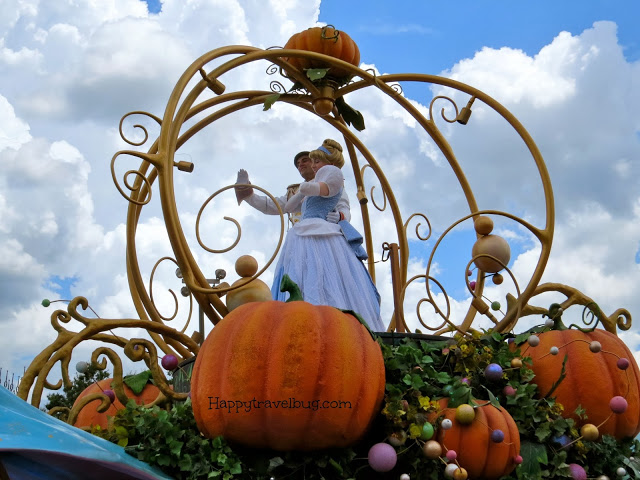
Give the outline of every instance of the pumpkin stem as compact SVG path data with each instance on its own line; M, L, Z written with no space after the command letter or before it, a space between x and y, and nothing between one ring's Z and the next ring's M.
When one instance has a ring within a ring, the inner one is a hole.
M338 309L343 312L351 315L355 317L367 330L371 336L374 341L376 341L376 337L372 330L369 327L365 320L357 313L352 310L346 310Z
M552 330L562 331L567 329L567 328L562 321L562 317L563 309L561 305L557 303L552 303L548 310L548 314L542 316L548 316L554 323Z
M286 274L284 274L280 285L280 292L289 292L289 297L286 301L286 303L294 301L302 301L303 297L302 293L298 285Z

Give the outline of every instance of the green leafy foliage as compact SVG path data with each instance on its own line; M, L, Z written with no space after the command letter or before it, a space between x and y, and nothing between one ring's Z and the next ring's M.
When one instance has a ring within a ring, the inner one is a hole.
M141 394L144 388L152 379L152 374L150 370L146 370L137 374L130 375L123 378L123 382L137 395Z
M88 363L88 367L85 373L77 373L71 382L71 386L63 386L63 393L52 393L47 396L47 403L44 408L49 411L55 407L65 407L70 409L77 398L84 390L92 384L104 379L109 378L110 374L107 370L100 370L90 363ZM69 412L60 410L52 415L66 422Z

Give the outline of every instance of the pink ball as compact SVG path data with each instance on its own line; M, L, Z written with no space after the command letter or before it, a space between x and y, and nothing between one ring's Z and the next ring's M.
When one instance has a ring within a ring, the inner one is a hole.
M390 445L386 443L377 443L371 447L368 453L368 462L372 469L377 472L387 472L393 469L397 461L397 455L395 449Z
M504 387L503 392L505 396L514 396L516 393L516 389L509 385L508 385Z
M110 389L107 389L103 391L103 395L104 394L109 398L111 402L114 402L116 398L114 391Z
M513 460L515 464L519 465L523 463L523 459L521 455L516 455Z
M452 461L456 459L457 458L457 454L456 451L452 450L448 450L446 453L446 458L450 461Z
M162 358L161 363L163 368L167 370L174 370L178 365L178 360L176 356L171 354L167 354Z
M628 359L626 358L619 358L617 362L617 367L621 370L626 370L630 365L630 363Z
M471 281L470 280L469 285L471 289L471 290L475 290L476 286L476 281Z
M577 464L574 463L569 465L571 475L573 480L586 480L587 476L586 472L583 467Z
M616 396L611 399L609 406L613 413L620 414L624 413L627 409L628 403L624 397L620 396Z

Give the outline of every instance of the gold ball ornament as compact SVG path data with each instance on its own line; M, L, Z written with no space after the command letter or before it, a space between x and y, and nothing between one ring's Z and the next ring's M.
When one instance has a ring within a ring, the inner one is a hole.
M521 359L516 357L511 360L510 364L512 368L521 368L523 364Z
M424 444L423 448L423 452L425 456L429 459L435 459L439 458L442 454L442 447L439 442L433 440L429 440Z
M467 470L461 467L460 467L453 472L453 479L456 480L467 480L468 476Z
M475 258L474 262L477 267L487 273L496 273L503 269L508 263L510 259L510 249L509 245L504 238L496 235L486 235L478 239L475 243L472 249L472 257ZM481 255L489 255L498 259L501 263L493 259L486 256L478 256Z
M489 235L493 229L494 223L493 225L493 221L490 217L484 216L478 216L474 221L474 227L476 231L479 235Z
M334 105L334 101L328 98L319 98L312 101L314 111L319 115L324 116L330 114L333 110Z
M257 260L253 257L249 255L243 255L238 258L235 263L235 269L237 274L241 277L250 277L254 275L258 270L258 265Z

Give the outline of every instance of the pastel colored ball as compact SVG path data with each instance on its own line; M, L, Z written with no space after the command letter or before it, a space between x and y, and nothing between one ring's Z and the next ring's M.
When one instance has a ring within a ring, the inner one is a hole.
M174 370L178 365L178 360L176 356L171 354L167 354L162 358L161 363L163 368L167 370Z
M428 422L423 425L420 437L423 440L429 440L433 437L434 433L434 428L432 424Z
M484 371L485 378L490 381L498 381L502 379L503 371L502 367L499 364L493 363L487 366Z
M114 402L116 398L114 391L110 389L107 389L102 392L111 400L109 401Z
M528 337L528 340L527 340L530 346L535 347L538 345L539 345L540 341L539 337L535 335L532 335Z
M471 424L475 417L475 410L471 405L467 404L460 404L456 409L455 415L455 419L460 423L464 425Z
M89 367L89 365L88 363L84 361L81 361L76 364L76 369L78 373L82 374L86 373Z
M516 393L516 389L509 385L508 385L504 387L503 392L505 396L514 396Z
M441 423L441 427L443 430L447 430L451 429L453 425L451 420L449 419L443 419Z
M611 399L609 406L613 413L620 414L624 413L627 410L628 404L627 400L621 396L616 396Z
M580 428L580 433L583 438L588 441L596 441L599 436L599 430L595 425L591 424L585 424Z
M453 450L449 450L446 452L446 456L447 460L451 462L457 458L457 452Z
M476 281L472 281L470 282L469 283L469 287L472 289L470 290L475 290L476 286Z
M586 480L587 476L586 472L583 467L577 464L573 463L569 465L569 467L572 479L575 480Z
M515 464L519 465L523 463L523 457L520 455L516 455L513 460Z
M591 342L589 347L591 352L596 353L600 352L602 348L602 347L601 343L597 341L592 341L594 342Z
M622 467L619 467L616 471L617 476L622 477L626 475L627 473L626 469Z
M503 431L499 429L497 429L492 431L490 436L491 440L495 443L500 443L504 441L505 435Z
M377 443L371 447L368 453L368 462L372 469L377 472L387 472L393 469L397 461L397 454L394 448L387 443Z
M454 463L449 463L445 468L445 476L450 477L448 478L453 478L453 475L456 470L458 470L459 467Z
M621 370L626 370L630 365L630 363L628 359L626 358L619 358L617 362L617 367Z
M426 457L430 459L435 459L439 457L442 453L442 447L439 442L433 440L429 440L424 444L423 448L423 452Z

